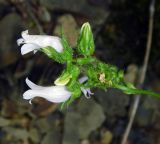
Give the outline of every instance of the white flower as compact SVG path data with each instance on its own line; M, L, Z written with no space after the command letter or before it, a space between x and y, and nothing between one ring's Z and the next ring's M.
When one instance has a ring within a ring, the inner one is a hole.
M84 95L87 99L91 97L91 95L95 94L91 92L90 88L85 88L81 87L81 91L82 91ZM79 81L81 84L88 80L88 77L86 76L82 77L79 79Z
M47 87L39 86L30 81L27 77L26 79L26 83L31 89L26 91L25 93L24 91L23 97L24 99L29 100L30 100L29 102L31 105L31 100L35 97L41 97L51 102L58 103L64 102L68 100L72 94L73 93L69 92L65 86L53 86Z
M21 35L22 35L22 38L18 39L17 42L18 46L22 44L24 44L21 48L21 54L23 55L28 53L32 51L34 51L34 54L38 49L43 48L49 46L50 46L56 50L57 52L61 52L63 51L63 47L61 43L61 39L60 38L55 36L39 35L30 35L28 34L28 30L24 31L23 31Z

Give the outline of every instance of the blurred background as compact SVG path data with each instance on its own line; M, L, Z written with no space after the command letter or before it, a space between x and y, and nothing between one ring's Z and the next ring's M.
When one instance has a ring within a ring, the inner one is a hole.
M78 33L81 26L86 21L90 22L93 29L96 47L95 56L107 63L116 65L118 67L125 70L125 79L136 84L138 75L141 70L145 53L148 31L150 0L82 0L78 1L74 0L0 0L0 144L120 144L121 140L129 119L132 108L134 96L126 95L119 91L114 89L110 89L106 92L98 89L93 89L94 94L91 99L87 99L83 96L66 109L62 111L59 109L59 105L47 102L43 99L39 98L34 99L31 105L26 101L22 97L23 92L28 89L25 83L25 78L28 77L32 81L40 85L52 85L54 80L60 73L64 66L52 61L43 54L39 52L34 55L31 53L21 57L20 49L17 45L16 40L21 37L21 32L28 29L30 34L36 34L61 35L59 30L62 26L71 46L75 46ZM128 139L127 144L160 144L160 99L144 96L141 99L134 123ZM156 0L153 31L152 46L146 77L144 84L144 88L153 90L160 93L160 1Z

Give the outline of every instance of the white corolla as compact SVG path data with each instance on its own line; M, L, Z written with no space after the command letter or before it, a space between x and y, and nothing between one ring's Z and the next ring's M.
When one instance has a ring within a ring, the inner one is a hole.
M26 84L32 89L30 89L25 92L24 91L23 97L24 99L29 100L30 100L29 102L31 103L31 100L36 97L41 97L51 102L58 103L64 102L68 100L71 96L72 94L71 92L67 90L66 86L51 86L47 87L39 86L30 81L27 77L26 80Z
M34 54L38 49L47 47L49 46L53 48L58 52L60 53L63 52L63 47L61 41L61 39L60 38L56 36L40 35L30 35L28 34L28 30L24 31L23 31L21 35L22 35L22 38L21 38L17 40L17 44L19 45L23 44L23 46L21 48L21 54L23 55L28 53L32 51L34 51Z
M32 99L36 97L41 97L51 102L56 103L62 103L66 101L71 97L72 93L69 91L68 91L66 86L65 85L51 86L46 87L40 86L37 85L32 82L27 78L26 79L26 83L30 89L23 93L23 98L30 101L28 102L31 104ZM85 88L81 87L81 91L82 91L86 98L90 98L90 97L93 93L91 92L89 88ZM80 78L79 81L81 83L83 83L88 80L88 77L85 76L85 77Z

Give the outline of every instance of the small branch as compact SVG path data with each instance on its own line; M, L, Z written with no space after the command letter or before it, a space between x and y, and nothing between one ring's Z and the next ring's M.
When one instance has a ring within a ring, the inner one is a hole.
M143 65L142 70L142 72L139 83L141 84L139 85L142 85L144 81L146 74L146 72L148 64L149 57L150 53L152 40L153 26L154 18L155 4L155 0L151 0L150 10L149 23L148 38L147 37L146 51Z
M44 34L44 33L43 29L38 20L34 14L31 6L30 7L30 3L27 1L25 1L26 7L27 7L27 11L29 15L36 25L37 28L40 34Z
M44 34L43 28L40 23L38 19L36 17L33 11L33 9L29 1L30 0L19 1L21 0L14 1L16 0L7 0L8 2L15 6L15 8L19 11L21 11L19 12L23 15L26 11L27 13L31 19L32 19L36 26L40 34Z
M145 79L147 67L148 65L149 57L151 49L152 40L153 26L154 18L155 4L155 0L151 0L150 8L149 12L150 12L149 20L148 37L147 36L146 50L143 64L139 82L139 87L142 87L143 83ZM128 125L127 126L127 127L123 136L121 144L127 144L127 140L132 127L135 116L136 113L138 108L141 96L140 95L136 95L134 100L132 109L131 114Z

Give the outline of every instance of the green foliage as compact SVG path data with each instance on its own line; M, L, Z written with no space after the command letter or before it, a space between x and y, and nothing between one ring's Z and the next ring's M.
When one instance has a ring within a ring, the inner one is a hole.
M59 63L62 63L63 64L67 62L68 61L72 61L73 51L71 47L69 45L66 39L63 34L62 32L62 37L61 42L63 46L64 49L62 53L57 52L55 49L49 46L50 47L41 48L41 51L44 53L50 58Z
M62 64L66 62L67 58L65 61L63 53L58 53L54 48L50 47L44 47L46 48L41 48L41 51L44 53L50 58L59 63L63 63Z
M65 85L69 82L72 77L72 76L68 71L64 70L59 78L56 79L54 83L56 85Z
M71 103L81 95L81 88L92 88L96 87L104 89L112 88L116 88L122 91L127 94L141 94L153 96L158 97L160 97L160 94L155 93L151 91L139 89L136 88L133 84L124 82L124 74L123 70L120 70L115 66L102 62L96 58L91 55L94 53L94 44L93 35L89 23L85 23L82 27L78 38L76 56L74 56L73 50L69 45L66 39L62 33L62 41L61 41L64 48L63 52L59 53L54 49L50 47L44 48L40 50L45 53L47 56L56 61L63 64L66 64L66 68L55 82L56 85L66 85L68 89L72 94L71 98L62 105L62 109L65 105L69 105ZM80 75L84 75L88 77L88 80L84 83L80 83L78 79Z

